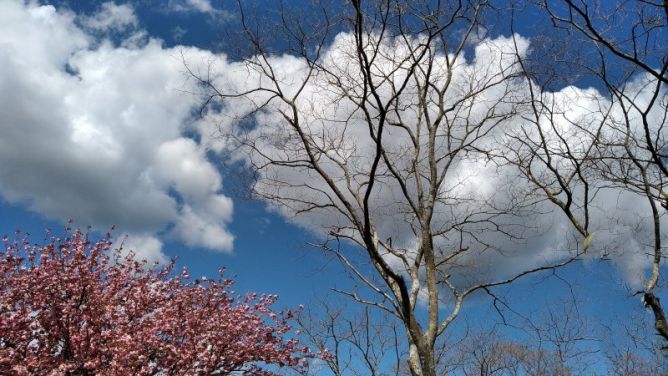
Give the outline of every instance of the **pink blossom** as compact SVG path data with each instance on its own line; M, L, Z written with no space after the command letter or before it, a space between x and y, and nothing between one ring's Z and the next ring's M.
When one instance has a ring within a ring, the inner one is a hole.
M173 277L173 263L165 268L158 268L111 251L109 238L91 243L86 234L77 231L65 239L54 239L46 246L30 246L28 241L10 243L5 236L5 251L0 253L0 374L79 375L196 375L227 374L233 371L266 375L273 374L260 368L265 365L296 366L310 353L295 340L283 337L291 331L288 321L293 312L273 312L270 306L277 297L252 294L238 298L229 289L233 282L220 276L218 280L202 278L202 282L190 283L187 269Z

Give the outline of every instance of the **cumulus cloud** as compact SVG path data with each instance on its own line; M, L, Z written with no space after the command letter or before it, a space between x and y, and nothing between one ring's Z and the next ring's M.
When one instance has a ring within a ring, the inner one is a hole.
M496 211L514 213L504 193L511 182L511 169L504 170L475 157L448 158L448 146L446 141L437 143L437 155L442 156L438 170L449 169L435 206L432 231L439 232L436 247L445 255L459 248L460 241L475 248L449 265L464 279L485 268L494 268L491 274L495 275L563 257L564 253L556 251L561 244L546 245L551 240L568 238L555 233L548 239L526 240L519 250L508 253L505 248L518 245L494 229L495 224L503 224L506 230L517 233L536 223L513 214L497 214ZM322 169L330 176L343 196L355 206L365 189L375 150L364 116L355 103L344 95L361 95L362 86L355 63L355 45L350 34L342 33L336 37L319 62L330 73L315 75L303 89L296 103L306 136ZM255 188L260 197L278 198L281 203L268 199L268 205L292 222L321 235L334 231L359 239L346 216L332 208L341 205L324 180L302 162L308 159L298 134L285 122L280 112L288 108L276 100L254 116L256 126L247 134L237 134L236 137L251 141L254 149L237 154L238 158L256 166L261 166ZM463 102L471 89L488 86L467 109L449 114L437 136L439 140L450 140L455 148L470 141L482 146L486 140L463 132L480 121L479 133L489 133L495 120L483 121L492 107L509 114L513 108L500 102L518 89L513 82L502 79L518 70L513 58L515 51L510 37L481 41L475 49L475 57L470 62L461 57L451 63L455 72L447 106ZM386 164L381 163L375 193L369 198L374 225L380 239L392 239L393 246L411 257L420 241L414 230L419 226L397 181ZM408 128L389 127L384 137L384 147L412 199L417 198L418 180L425 185L428 174L427 138L423 136L417 140L421 150L416 158L418 171L412 169L415 150L410 135L428 134L415 104L397 114ZM269 59L287 98L295 93L308 73L307 63L293 56L285 55ZM235 63L227 65L216 83L226 91L235 92L251 89L256 85L270 85L254 71ZM237 119L253 111L256 103L265 103L264 93L256 93L245 99L232 99L225 104L223 113L210 114L211 119L228 128ZM375 68L379 75L389 73L408 51L401 40L385 40ZM436 59L433 81L437 86L448 79L445 55ZM401 99L409 103L418 96L416 87L409 85ZM392 94L391 84L381 85L380 94L385 98ZM217 139L205 139L213 149L224 149ZM522 54L528 47L528 40L518 38ZM552 226L553 217L546 217L544 226ZM362 208L356 207L357 214L361 215Z
M137 25L136 18L130 6L104 2L99 13L81 19L86 28L77 27L76 15L59 11L52 6L4 0L0 5L0 95L0 195L7 201L22 205L49 218L63 220L71 218L80 223L102 227L117 225L121 232L130 233L128 244L146 247L146 256L159 260L161 243L154 237L156 233L167 230L186 244L221 251L231 251L234 239L225 226L232 220L233 202L221 193L222 179L216 167L207 159L204 147L183 134L192 119L191 113L199 103L199 99L182 91L195 91L194 83L184 79L180 52L207 59L211 54L194 48L166 49L156 40L118 45L90 34L88 28L97 30Z
M124 234L119 236L112 246L112 249L119 249L123 255L127 255L131 252L134 254L139 256L150 264L156 263L161 264L166 264L168 261L162 251L163 243L155 236L144 234Z
M225 225L232 220L233 202L221 193L222 179L205 151L223 152L248 165L262 166L254 188L270 207L292 222L324 237L331 230L358 237L345 216L332 208L339 203L319 176L303 166L305 156L300 137L286 123L280 112L289 108L275 101L255 112L257 103L265 103L267 93L226 100L201 121L191 119L191 111L199 104L197 96L183 95L179 89L197 92L196 83L183 78L180 52L186 56L193 71L208 73L223 92L240 92L270 83L247 65L192 48L166 49L156 40L116 45L77 27L75 15L55 11L53 7L0 2L0 109L4 122L0 130L0 195L9 201L22 204L50 218L75 218L77 222L118 226L149 251L147 255L157 259L161 245L155 234L163 230L190 246L230 251L234 238ZM478 40L470 58L437 55L431 77L435 85L450 83L444 105L455 109L447 113L436 136L439 171L448 171L435 204L433 231L439 232L436 245L444 256L468 245L444 271L456 275L460 284L476 283L480 276L500 276L565 258L580 241L565 216L551 204L524 205L535 189L514 168L499 166L485 154L474 151L509 145L507 138L515 132L531 137L530 124L515 115L518 101L527 96L528 81L502 79L518 71L514 53L527 54L530 40L517 36ZM328 71L313 75L307 85L301 86L309 67L302 59L287 54L268 58L287 97L302 89L296 104L308 141L318 155L319 162L348 201L355 203L365 186L375 148L362 112L347 96L359 95L362 88L351 34L340 33L318 62ZM649 264L647 256L649 225L647 200L637 194L599 186L590 214L596 240L591 252L611 255L633 283L640 283ZM409 105L392 114L390 121L401 121L406 127L387 127L383 143L410 197L416 198L418 183L425 183L428 175L427 141L423 115L414 104L418 89L410 84L400 99ZM379 239L392 239L393 245L410 257L417 247L416 221L390 168L382 161L371 206ZM541 122L549 134L552 125L576 147L588 138L574 124L596 123L598 110L611 106L597 90L568 87L545 97L561 107L555 123ZM422 43L419 37L410 41L383 39L376 67L378 76L391 73L397 81L386 80L378 93L386 99L405 70L392 71L395 62L408 54L406 43ZM110 28L136 25L125 7L105 2L99 13L80 23ZM172 1L173 5L207 13L213 9L208 1ZM186 124L193 124L199 141L183 136ZM233 140L252 141L256 151L238 148ZM254 127L236 127L239 119L252 115ZM211 129L214 123L234 138L222 138ZM420 135L418 157L413 161L415 147L410 135ZM433 116L437 98L427 98L431 103L425 111ZM641 80L627 88L643 95ZM449 155L463 144L469 152ZM551 135L557 151L561 142ZM268 197L281 198L282 206ZM467 94L481 89L473 98Z
M531 137L533 125L517 114L528 94L528 81L519 78L503 80L519 71L515 53L525 56L529 48L530 40L517 36L479 40L471 58L436 55L430 78L436 86L449 82L444 107L454 109L446 114L436 135L437 170L446 174L435 203L431 232L438 233L435 245L441 255L458 254L442 269L463 286L480 282L482 277L500 278L524 270L556 262L572 254L582 240L563 213L546 200L529 205L536 190L514 167L497 164L484 150L500 152L512 144L507 138L515 132ZM271 209L278 211L288 220L324 237L331 230L360 240L347 215L334 209L342 204L325 181L308 165L302 137L306 139L321 168L360 215L362 209L357 205L365 189L375 148L362 112L350 98L360 97L363 87L356 63L355 45L350 34L342 33L335 38L318 62L323 70L312 75L306 85L301 86L310 71L306 61L291 55L271 56L268 60L284 95L289 98L301 89L295 102L304 134L299 134L284 120L283 113L292 114L289 105L275 99L256 112L258 102L264 104L272 94L256 90L242 98L229 98L222 103L223 112L210 113L208 118L252 147L234 155L249 165L261 166L254 189ZM422 117L437 114L437 98L429 98L426 110L417 104L418 88L410 82L399 100L403 103L390 116L389 122L401 123L404 127L387 126L383 141L388 159L401 177L397 178L384 161L380 163L375 192L370 196L371 212L379 239L392 239L393 245L410 258L419 243L419 226L404 195L404 189L413 200L417 197L418 183L428 185L429 175L427 130ZM601 186L593 187L597 193L591 207L591 231L596 233L596 242L589 252L613 257L632 283L640 284L649 265L647 235L651 233L647 199L635 193ZM552 123L540 118L540 125L547 133L557 129L575 151L584 146L591 133L583 132L583 127L596 123L610 105L597 90L568 87L557 92L544 94L561 110ZM380 84L379 95L386 100L401 83L405 69L394 70L396 61L409 61L407 43L420 44L419 37L414 41L388 39L374 42L382 44L373 67L376 77L391 76ZM224 92L238 93L257 88L272 88L273 83L257 71L230 61L213 81ZM230 139L209 137L202 127L203 141L215 150L225 150ZM255 126L248 131L239 132L235 122L249 115L253 117ZM558 155L561 139L553 132L547 139ZM369 103L370 116L377 116L373 103ZM566 173L569 166L563 163L558 166ZM575 214L582 215L582 208L574 208ZM399 267L399 260L387 257Z
M610 257L622 271L631 287L639 289L645 281L653 250L653 222L649 200L642 190L632 186L638 182L638 171L631 161L627 160L624 146L626 137L637 140L645 138L637 110L624 111L623 107L630 108L629 104L607 97L595 89L569 86L558 91L543 93L542 102L548 110L543 110L538 120L541 133L536 125L528 123L525 118L516 122L505 133L504 143L507 153L524 160L547 160L545 150L549 150L550 162L559 172L562 177L576 176L576 166L566 156L567 152L581 159L583 173L590 185L590 202L588 207L589 229L595 239L590 250L590 256ZM625 85L625 95L634 100L634 105L642 110L651 103L653 80L649 75L639 75ZM543 162L535 162L532 167L535 178L565 202L566 197L553 173L547 171ZM581 223L585 222L583 186L577 178L566 181L573 191L571 212ZM657 136L659 144L666 144L661 128L665 122L665 106L657 105L648 112L650 131ZM642 159L648 159L647 151L633 141L629 145L634 155ZM661 178L651 175L658 172L650 166L646 168L650 181L656 188L661 186ZM569 224L565 214L559 213L558 220L568 229ZM595 168L595 161L599 158L607 163L605 168ZM527 197L537 197L531 190L534 186L529 184L525 189ZM668 233L664 228L661 235L664 242L668 237ZM535 148L544 140L544 149ZM660 97L666 98L665 90L659 93ZM597 147L590 148L596 142Z

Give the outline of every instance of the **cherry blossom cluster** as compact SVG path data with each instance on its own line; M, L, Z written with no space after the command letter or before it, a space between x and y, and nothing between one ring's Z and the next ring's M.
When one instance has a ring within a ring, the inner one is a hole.
M173 261L168 267L154 266L112 249L110 235L101 240L91 241L87 233L76 230L63 239L53 238L45 245L31 245L28 240L12 241L4 237L5 250L0 252L0 374L33 375L213 375L238 374L271 375L280 367L304 368L306 356L313 355L293 337L289 323L294 313L290 311L275 312L271 308L277 296L250 294L238 297L231 289L232 280L223 278L222 270L218 279L191 280L187 270L176 274Z

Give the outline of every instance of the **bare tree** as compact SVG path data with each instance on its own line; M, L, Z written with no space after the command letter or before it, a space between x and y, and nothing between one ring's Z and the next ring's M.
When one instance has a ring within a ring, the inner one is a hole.
M476 375L505 375L509 376L530 375L581 375L592 374L598 351L599 340L591 335L592 329L579 314L577 301L572 297L564 300L546 302L545 307L539 310L541 315L531 314L525 315L515 310L505 313L501 321L488 330L480 330L464 338L449 354L449 363L457 365L451 374Z
M378 312L367 306L363 306L358 309L344 309L345 306L336 307L322 300L318 306L309 307L297 317L298 324L313 348L328 355L322 358L326 366L335 376L346 375L367 375L382 376L399 375L406 357L405 346L400 326L396 319L383 312Z
M665 131L668 103L665 86L668 81L666 74L668 70L668 1L616 1L608 3L589 1L556 0L537 2L553 22L555 28L565 30L576 40L575 44L592 52L590 58L581 60L585 70L599 82L598 87L605 93L597 108L591 108L592 118L597 119L598 125L592 126L581 121L576 125L591 145L587 153L575 155L567 151L567 155L559 155L575 165L573 171L579 170L577 179L584 190L600 189L605 186L635 194L645 199L652 229L647 235L648 243L642 245L651 256L651 271L636 294L641 295L645 306L653 311L656 333L668 342L668 323L656 291L660 285L666 227L661 223L668 207L667 136ZM589 221L586 210L589 199L585 192L581 205L585 210L579 222L574 224L580 233L586 234ZM545 101L532 92L532 103L539 103L538 108L544 108ZM618 252L630 252L621 245ZM581 174L585 168L590 170L592 174ZM571 215L567 207L561 206L565 213Z
M474 336L468 345L461 347L459 352L461 367L456 371L465 376L479 375L484 376L520 376L524 375L547 376L569 376L573 374L569 368L551 351L511 342L505 342L497 339L497 334L487 335L483 336Z
M612 359L612 363L611 374L615 376L650 376L660 374L666 374L661 372L661 364L659 360L655 358L644 357L635 352L626 351L618 355Z
M335 255L365 287L366 291L339 291L359 303L377 308L397 318L402 324L408 348L408 367L412 375L433 376L437 371L437 341L460 314L465 299L479 292L491 294L494 288L515 282L524 276L561 267L578 259L587 248L581 245L526 258L518 249L532 248L526 239L533 230L532 218L541 214L542 200L526 199L515 185L516 174L491 160L500 153L495 138L501 126L516 117L524 91L523 71L516 56L523 52L510 38L486 38L481 18L489 5L487 1L352 1L337 18L324 7L318 28L306 27L286 10L281 10L282 26L269 32L285 38L289 55L274 54L261 27L239 5L241 28L252 48L243 61L229 64L224 72L190 67L190 73L200 81L208 96L207 104L223 107L232 120L251 119L255 125L224 130L236 157L255 171L254 194L305 228L325 230L320 248ZM579 243L589 235L584 224L572 238ZM237 76L237 81L220 79L225 74ZM572 204L566 201L561 204L568 211ZM513 260L499 268L504 259ZM329 364L333 370L342 365Z
M668 360L665 355L665 351L652 340L651 335L654 330L651 325L647 325L654 320L651 320L639 312L623 325L624 330L620 333L613 333L615 340L608 343L608 348L605 354L609 363L609 373L617 376L628 375L664 375L668 374ZM614 323L615 329L619 329L619 323Z

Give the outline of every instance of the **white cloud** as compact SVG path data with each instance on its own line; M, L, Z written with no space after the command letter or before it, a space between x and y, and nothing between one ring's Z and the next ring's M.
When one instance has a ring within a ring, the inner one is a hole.
M234 238L225 227L232 219L232 201L221 193L222 179L215 166L207 160L204 146L182 135L200 99L183 91L195 91L195 85L184 78L179 49L164 49L159 41L149 40L144 43L122 43L120 47L107 40L99 40L77 26L75 16L52 7L14 1L2 1L0 5L0 87L0 195L9 202L21 204L49 218L64 220L71 218L81 225L90 224L102 228L117 224L121 232L143 235L134 243L148 250L134 249L158 260L161 249L153 234L172 228L184 243L220 251L231 251ZM86 21L89 27L98 28L136 24L136 18L128 6L105 3L101 12ZM213 57L210 53L184 47L185 53L205 60Z
M87 16L82 16L80 19L81 23L85 28L98 31L121 31L130 28L136 28L139 23L133 7L128 4L124 4L118 5L113 2L106 2L101 4L99 10L94 14Z
M201 12L209 13L214 11L214 9L211 4L209 0L185 0L188 5Z
M169 0L168 9L177 12L198 12L212 14L216 13L218 11L211 4L210 0Z
M123 234L116 240L111 248L115 250L119 249L122 255L128 255L131 251L136 259L141 259L145 260L150 264L156 263L165 265L168 261L162 251L163 243L157 238L151 235L143 234L136 234L132 235L128 234Z
M102 226L114 224L141 240L134 243L148 248L148 255L159 255L156 233L166 229L185 244L219 250L231 250L234 238L225 225L232 220L233 202L221 193L222 178L207 157L205 150L229 151L229 141L215 136L212 123L227 131L254 109L251 101L242 98L227 101L222 112L211 111L205 120L194 123L201 137L201 144L182 135L199 100L178 90L197 91L195 84L183 77L179 50L163 48L159 41L114 44L97 40L76 25L74 15L57 11L52 7L11 1L0 3L0 108L3 117L0 132L0 195L51 218L66 219ZM446 231L436 244L446 253L457 247L460 239L476 245L474 251L464 253L451 271L470 283L482 274L505 274L559 259L575 247L576 238L564 215L545 203L534 208L538 212L493 218L524 239L517 241L501 236L484 220L494 215L480 205L481 199L502 208L510 204L513 193L529 194L534 189L509 168L501 168L471 154L454 162L441 193L443 200L436 204L433 227ZM350 199L339 163L345 162L352 170L352 190L364 187L373 149L367 126L353 102L340 100L327 75L318 75L305 87L297 105L313 144L323 148L321 164ZM601 189L591 213L596 238L591 253L624 249L611 255L631 281L641 281L647 266L647 202L637 195ZM327 204L326 187L315 174L282 166L271 166L260 173L256 188L260 192L292 199L291 206L268 205L290 221L319 234L348 223L346 219L327 207L295 216L306 200ZM461 99L469 89L501 73L514 72L512 39L502 38L478 40L473 59L453 61L452 84L446 105ZM262 153L233 153L233 158L248 163L263 163L266 157L297 160L305 156L295 135L278 113L282 106L273 103L254 115L257 125L251 133ZM379 188L371 198L378 236L411 253L417 241L398 185L386 177L379 177ZM267 83L245 65L193 48L184 49L192 70L206 72L208 61L218 61L211 72L218 87L227 91L238 91ZM551 95L569 116L556 123L576 143L585 137L570 125L575 118L588 116L605 102L596 91L569 87ZM505 95L526 95L526 82L514 80L483 91L462 113L454 112L447 116L448 132L460 132L468 121L479 119ZM320 60L350 92L360 91L350 34L339 34ZM303 61L289 54L269 58L288 96L297 89L307 70ZM389 128L383 143L399 168L410 166L406 151L412 146L404 131ZM107 11L102 6L98 25L134 25L127 12ZM378 70L389 69L392 64L382 59L407 53L400 41L386 40L382 49L393 53L378 57ZM477 142L483 148L523 123L516 118ZM432 80L442 83L448 75L444 56L437 56ZM208 1L170 3L206 13L212 9ZM417 130L417 114L409 109L402 112L402 120ZM477 221L458 229L447 226L467 214ZM415 194L416 176L406 173L406 183L411 194ZM520 53L527 52L529 40L518 37ZM496 107L499 112L515 110L507 102ZM408 87L405 98L415 97L415 88ZM261 93L251 99L263 103ZM106 2L108 9L123 7ZM390 93L386 85L380 95ZM440 140L451 134L440 133Z
M234 239L232 235L224 229L214 223L210 219L210 213L203 212L198 212L189 206L185 206L177 220L173 233L177 235L189 246L200 246L215 249L230 249ZM231 207L229 199L219 197L212 200L212 203L217 205L218 209L223 208L223 211L227 211L226 207Z
M180 138L160 144L156 150L153 173L154 177L165 184L172 186L183 195L190 199L201 200L219 191L222 185L220 176L213 165L207 161L204 151L192 139Z
M474 152L456 158L451 166L435 207L431 231L443 231L434 244L445 255L459 248L461 242L470 248L446 267L461 285L480 282L480 276L496 278L564 259L582 240L574 231L566 216L552 204L544 202L529 208L518 208L536 189L512 167L500 167ZM343 33L337 36L318 62L330 72L313 75L296 102L304 130L323 170L329 175L346 198L355 205L354 192L364 192L375 146L359 108L342 94L358 93L363 88L355 61L355 46L349 34ZM252 115L256 124L249 134L237 133L236 137L249 137L257 151L243 149L234 156L249 164L266 166L259 173L255 188L261 196L281 197L285 206L268 200L267 205L290 221L324 237L330 230L343 231L340 227L351 225L347 219L328 204L341 205L315 171L299 167L300 162L307 159L299 136L284 120L279 111L291 110L277 100ZM437 56L430 78L437 86L452 76L445 107L462 100L458 110L447 113L436 139L459 142L470 125L490 115L512 114L519 109L510 99L527 98L528 82L517 79L490 86L472 100L464 99L469 92L488 84L497 77L518 71L512 37L480 40L470 61L460 57L449 73L444 56ZM634 284L640 284L649 265L645 238L651 227L646 199L633 193L595 187L598 191L591 212L591 231L596 232L596 240L589 253L610 255ZM400 187L382 162L375 192L370 198L372 217L380 239L392 238L394 246L413 253L418 239L413 229L420 227L411 214ZM569 87L555 93L546 93L566 116L557 118L555 124L577 153L587 139L587 134L573 124L596 121L596 112L606 101L596 90ZM417 165L423 174L411 172L412 143L405 130L388 127L382 142L395 166L402 173L409 195L416 196L416 180L429 175L426 155L420 154ZM256 103L265 103L269 94L256 92L241 99L233 98L225 100L222 113L211 113L200 129L204 142L216 151L226 150L227 139L211 137L205 126L216 122L223 130L234 133L236 121L252 112ZM214 81L223 91L233 93L271 85L268 79L262 80L258 72L239 63L228 63ZM304 61L293 55L269 56L269 61L285 95L289 98L301 84L309 69ZM510 132L527 124L521 117L513 116L493 129L489 120L481 129L483 136L473 144L482 149L493 147ZM401 57L407 53L402 40L383 40L373 69L387 73ZM413 105L400 111L402 121L414 134L428 134ZM391 95L392 80L386 80L378 91L384 99ZM437 153L447 157L451 144L439 141L436 145ZM520 55L529 49L528 39L516 36ZM419 97L410 82L401 101ZM496 215L495 210L502 211L513 205L516 215ZM496 230L497 223L516 238L512 239ZM394 78L399 83L404 71L398 69ZM439 162L439 172L450 159L446 157ZM421 150L427 150L426 137L421 137ZM467 216L469 223L450 227ZM267 160L278 160L286 163L266 165ZM349 186L342 167L348 168ZM553 133L549 142L559 142ZM549 124L541 123L549 134ZM622 204L611 206L615 199ZM563 162L559 169L569 167Z

